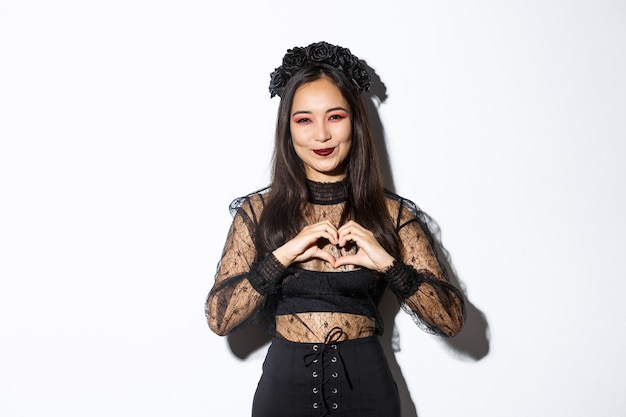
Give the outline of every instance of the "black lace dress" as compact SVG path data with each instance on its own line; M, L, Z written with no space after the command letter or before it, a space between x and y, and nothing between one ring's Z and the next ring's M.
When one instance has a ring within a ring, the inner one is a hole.
M271 253L258 261L253 239L268 189L235 200L230 207L234 217L217 270L215 282L206 301L206 316L212 331L224 335L246 323L258 322L274 337L266 358L253 406L253 416L320 416L327 415L392 416L399 415L399 402L391 374L378 339L384 328L377 306L387 288L394 293L403 309L426 331L452 337L460 330L464 320L464 305L461 293L449 283L445 270L433 250L433 242L422 213L413 202L389 192L385 194L388 211L400 241L401 255L385 274L356 266L344 266L336 269L323 260L315 259L285 268ZM344 182L329 183L309 182L310 205L304 214L309 225L328 219L338 228L347 195ZM322 247L336 257L359 250L356 246L339 248L328 243Z

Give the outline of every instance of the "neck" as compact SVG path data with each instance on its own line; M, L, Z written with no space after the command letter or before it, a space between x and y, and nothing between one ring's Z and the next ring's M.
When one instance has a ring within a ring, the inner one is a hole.
M348 184L347 177L333 182L319 182L311 180L307 180L307 187L309 194L309 199L312 203L319 204L335 204L345 202L348 196Z

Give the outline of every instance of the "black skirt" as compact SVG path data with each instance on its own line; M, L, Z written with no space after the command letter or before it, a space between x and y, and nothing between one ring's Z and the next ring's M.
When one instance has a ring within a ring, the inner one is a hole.
M336 343L297 343L278 338L273 338L263 365L263 371L254 397L252 417L319 417L323 416L344 417L400 417L400 400L398 391L378 336L373 336Z

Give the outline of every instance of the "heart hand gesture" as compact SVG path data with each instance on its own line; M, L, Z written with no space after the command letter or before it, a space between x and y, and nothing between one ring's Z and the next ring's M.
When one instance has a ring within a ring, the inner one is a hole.
M371 232L354 221L350 221L338 229L328 221L323 221L318 223L304 227L299 234L274 251L274 255L284 266L288 266L295 262L304 262L313 258L321 259L328 262L335 268L345 265L355 265L378 271L384 271L390 267L394 259L379 243ZM343 248L350 242L355 243L359 249L355 254L349 254L336 258L330 253L317 246L320 239L326 239L332 244Z

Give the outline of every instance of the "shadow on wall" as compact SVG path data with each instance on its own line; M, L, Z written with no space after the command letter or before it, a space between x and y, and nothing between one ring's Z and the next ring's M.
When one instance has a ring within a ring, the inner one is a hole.
M440 260L446 269L450 282L464 293L467 316L465 326L458 335L452 338L442 338L448 347L461 359L478 361L487 356L489 349L489 333L488 324L484 315L467 297L465 287L460 281L452 263L450 255L441 242L440 226L425 212L425 219L434 239L435 249ZM387 325L381 339L390 366L399 389L402 405L402 417L418 417L417 411L408 388L401 369L394 354L399 350L397 330L393 324L400 307L391 291L387 291L380 304L380 311L383 321ZM388 98L386 88L372 67L363 62L372 77L372 85L365 102L376 142L382 174L385 180L385 187L395 193L393 177L385 141L385 135L378 111L378 106ZM269 343L271 337L257 326L246 326L228 335L227 339L232 353L240 359L244 359L260 348Z
M454 338L441 338L451 350L460 358L477 361L485 357L489 351L489 335L488 324L484 315L467 297L465 285L462 284L453 266L450 255L442 243L439 225L428 214L424 212L426 222L434 239L435 250L440 261L446 269L450 282L464 293L466 312L466 322L461 332ZM365 66L372 77L372 83L369 95L369 100L365 100L379 156L379 161L386 188L392 192L396 192L389 156L386 145L384 128L378 113L378 106L388 98L386 87L374 70L364 62ZM395 352L399 351L397 329L388 325L381 340L400 391L402 403L402 417L417 417L417 411L395 356ZM388 290L380 305L380 311L385 323L393 324L396 316L400 310L399 303Z

